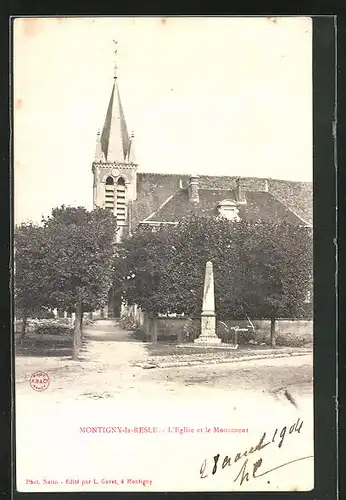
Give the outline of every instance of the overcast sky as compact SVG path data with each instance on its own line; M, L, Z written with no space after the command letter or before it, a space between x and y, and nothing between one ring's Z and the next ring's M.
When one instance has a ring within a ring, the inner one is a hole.
M113 82L114 48L113 39L118 40L118 81L129 131L135 129L138 172L145 172L253 176L308 181L312 181L312 24L310 18L104 18L20 19L15 21L14 44L14 154L15 222L29 220L38 221L55 206L65 204L92 206L92 180L91 165L94 157L96 133L102 127Z

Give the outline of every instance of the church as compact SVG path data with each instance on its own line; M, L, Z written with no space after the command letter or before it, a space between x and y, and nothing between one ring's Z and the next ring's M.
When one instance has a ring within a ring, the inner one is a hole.
M245 219L249 220L264 219L275 221L284 220L312 228L312 183L260 178L241 177L229 176L190 175L149 173L142 173L136 156L135 137L133 132L129 134L121 99L117 75L115 74L107 111L102 131L97 134L95 158L92 164L93 184L93 208L99 207L111 210L118 220L117 243L134 232L140 224L151 228L163 225L175 225L183 218L194 214L215 217L221 216L233 220ZM121 297L115 297L110 292L107 310L108 317L119 317L121 308Z

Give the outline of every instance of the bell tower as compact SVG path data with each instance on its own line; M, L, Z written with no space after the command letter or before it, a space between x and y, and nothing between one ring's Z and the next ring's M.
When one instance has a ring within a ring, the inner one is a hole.
M119 242L129 233L131 225L131 202L137 199L137 166L135 155L135 143L134 132L129 136L120 96L116 68L115 64L112 90L102 131L97 133L95 158L92 165L93 181L93 208L99 207L111 210L117 218L117 241Z

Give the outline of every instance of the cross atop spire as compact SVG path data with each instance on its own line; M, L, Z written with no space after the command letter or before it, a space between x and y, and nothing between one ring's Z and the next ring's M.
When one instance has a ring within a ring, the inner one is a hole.
M116 74L117 68L116 60L117 50L118 52L117 46L118 42L115 40L113 40L114 46L114 76L113 76L115 80L117 77L117 72Z

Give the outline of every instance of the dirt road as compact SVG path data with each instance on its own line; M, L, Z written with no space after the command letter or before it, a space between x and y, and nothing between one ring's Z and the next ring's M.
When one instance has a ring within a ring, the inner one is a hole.
M145 344L134 340L124 331L105 322L85 330L86 341L81 354L81 361L74 362L68 357L46 356L18 356L16 360L16 425L18 490L23 491L143 491L143 484L152 491L233 491L257 489L269 490L310 488L313 484L313 462L309 459L294 465L296 458L313 456L312 354L281 358L234 362L225 364L146 369L135 366L149 358ZM276 444L263 457L266 468L271 469L283 463L293 463L289 470L285 467L272 474L240 486L234 482L241 464L214 477L210 474L201 482L200 472L202 464L207 460L208 470L216 453L227 456L257 444L264 431L272 436L276 428L281 436L284 428L296 427L304 422L303 431L291 434L282 450ZM37 370L47 371L51 383L45 392L36 392L29 386L28 376ZM159 433L103 433L108 428L159 429ZM222 434L212 429L243 428L242 434ZM102 433L91 434L80 430L100 428ZM211 433L198 434L199 429L210 429Z
M16 387L18 396L30 395L32 391L28 384L28 375L37 370L43 370L50 375L50 386L45 395L58 401L85 398L113 398L125 393L140 394L181 392L192 387L198 392L203 391L218 390L274 392L283 387L291 387L294 392L305 394L312 392L312 355L283 358L243 361L215 365L191 366L145 370L135 365L148 359L148 353L145 344L132 338L129 333L123 330L112 321L103 320L84 329L85 341L80 354L81 361L75 362L67 357L16 357Z

